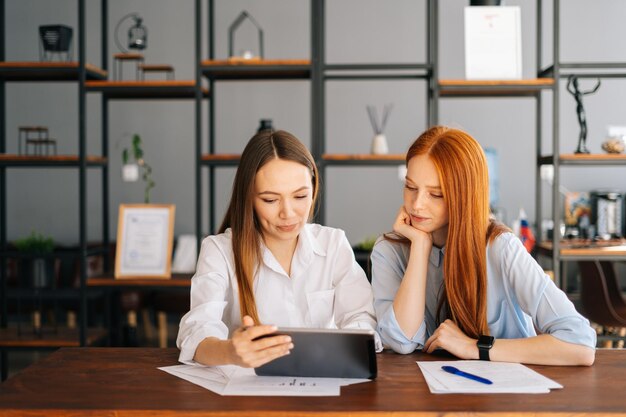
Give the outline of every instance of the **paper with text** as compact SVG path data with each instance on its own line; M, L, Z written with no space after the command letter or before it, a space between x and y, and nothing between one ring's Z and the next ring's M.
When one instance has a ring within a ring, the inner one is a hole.
M177 365L157 368L170 374L193 383L221 395L264 396L339 396L341 386L364 382L371 382L367 379L316 378L294 377L279 377L257 376L253 369L243 368L235 366L210 367L198 365Z
M549 393L551 389L559 389L563 386L525 366L517 363L495 362L460 360L462 361L416 361L425 378L431 393ZM488 385L446 372L441 369L445 365L454 366L463 371L474 374L492 381L493 385Z

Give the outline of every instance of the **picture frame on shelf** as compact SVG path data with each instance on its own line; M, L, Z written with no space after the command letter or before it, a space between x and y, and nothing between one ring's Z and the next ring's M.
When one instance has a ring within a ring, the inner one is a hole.
M115 279L145 278L166 279L171 278L171 269L175 212L175 204L120 204L119 209L116 256L115 263Z
M464 14L465 54L465 75L467 80L517 80L522 79L522 57L521 10L520 6L467 6Z

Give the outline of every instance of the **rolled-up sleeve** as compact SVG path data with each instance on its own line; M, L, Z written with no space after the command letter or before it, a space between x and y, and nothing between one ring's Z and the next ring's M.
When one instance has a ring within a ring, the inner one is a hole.
M210 237L203 241L195 275L192 279L190 292L191 296L190 311L181 318L177 340L177 346L180 350L179 361L186 364L196 363L193 359L198 345L207 337L213 337L226 340L229 334L229 330L222 320L223 313L227 304L226 296L229 286L228 261L214 240Z
M334 310L335 321L338 328L345 329L362 329L373 330L375 333L376 351L382 351L382 342L376 331L376 320L373 305L373 296L372 289L363 270L355 260L353 251L343 231L337 230L337 249L329 251L335 259L334 266L335 277L334 284L335 295Z
M595 348L596 344L596 333L591 327L589 321L576 311L575 307L564 292L560 290L525 249L519 240L511 234L509 239L498 239L500 244L505 245L502 249L502 265L509 285L513 290L522 310L532 318L534 325L539 332L551 335L563 341Z
M404 354L410 353L424 345L426 333L426 325L423 321L416 333L409 339L401 329L396 319L393 304L394 299L402 281L406 267L407 260L399 248L387 240L381 239L375 245L371 256L372 270L372 284L374 295L374 306L378 324L378 329L384 345L399 353Z

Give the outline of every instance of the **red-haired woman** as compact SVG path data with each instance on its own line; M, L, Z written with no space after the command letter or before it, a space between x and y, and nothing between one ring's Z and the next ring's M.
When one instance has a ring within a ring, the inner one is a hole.
M257 367L288 353L293 346L287 336L258 337L273 333L277 326L289 327L375 329L372 290L363 271L356 262L350 244L341 230L309 223L317 197L319 176L312 155L299 140L287 132L264 130L249 141L242 154L234 181L231 201L218 234L204 239L191 287L191 309L181 320L177 342L180 362L213 365L233 364L248 367Z
M588 321L577 312L565 294L559 290L525 249L519 239L490 217L487 162L484 153L477 141L464 131L438 126L426 131L411 145L406 157L407 172L404 189L404 201L393 226L394 233L378 241L372 253L372 280L379 333L387 346L400 353L409 353L419 348L428 353L442 349L460 358L556 365L590 365L594 363L596 336Z

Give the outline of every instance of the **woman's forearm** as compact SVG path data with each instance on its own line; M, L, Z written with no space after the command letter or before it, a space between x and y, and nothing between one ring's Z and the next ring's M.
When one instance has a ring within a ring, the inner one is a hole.
M393 303L393 307L396 319L402 331L407 338L411 339L418 330L424 319L425 302L426 280L428 264L428 253L412 245L409 260L406 271Z
M234 362L232 356L232 347L229 340L221 340L214 337L207 337L197 346L194 358L195 361L204 365L211 366L215 366L231 364Z
M556 365L589 366L593 364L595 357L595 349L586 346L562 341L551 335L544 334L539 336L520 339L497 339L490 351L490 360L495 361L513 362L542 365Z

